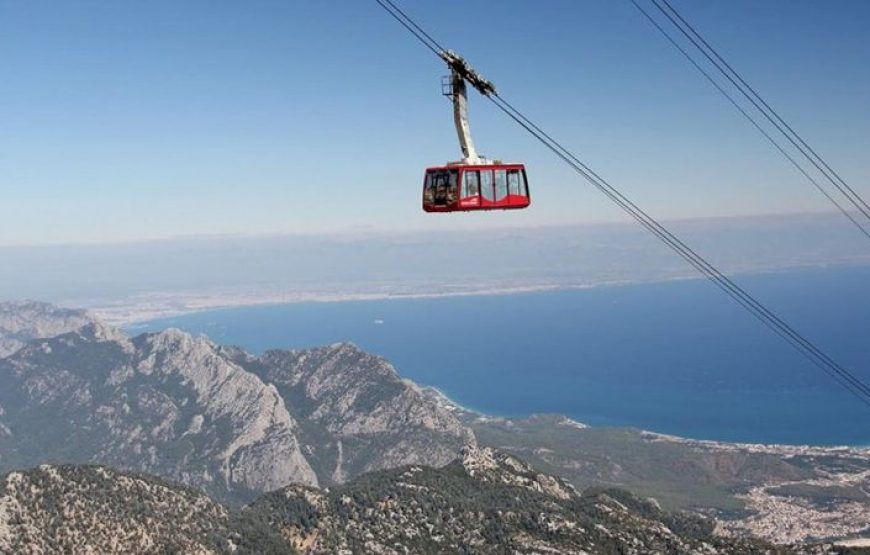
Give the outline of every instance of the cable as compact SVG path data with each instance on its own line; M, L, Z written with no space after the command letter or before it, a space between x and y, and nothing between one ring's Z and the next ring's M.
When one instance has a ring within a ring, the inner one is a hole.
M850 187L830 167L769 105L672 6L667 0L650 0L655 7L668 18L671 22L734 87L738 89L761 114L852 204L866 219L870 222L870 206Z
M438 44L433 38L420 27L396 5L390 0L375 0L378 4L402 25L425 46L440 57L440 52L446 50Z
M857 207L862 208L862 212L870 218L870 207L865 200L841 178L804 140L789 124L782 119L779 115L741 76L683 17L673 7L667 0L661 0L669 9L709 50L762 104L800 143L804 147L829 171L831 172L844 187L854 198Z
M633 4L660 33L722 94L798 171L823 195L863 234L870 240L870 232L863 226L813 177L807 171L798 161L786 151L784 147L771 136L703 67L639 4L637 0L630 0Z
M870 408L870 388L857 377L837 363L815 345L790 326L674 235L655 219L641 209L523 114L498 94L485 95L501 110L608 198L674 251L770 329L776 333L814 364L825 372ZM404 18L403 26L431 49L431 45L423 40L421 36L428 37L432 44L437 45L409 16L397 8L398 15L385 6L384 1L395 7L391 0L375 0L396 19Z
M870 220L870 208L865 201L834 172L841 184L834 180L828 172L820 166L819 162L830 170L830 168L780 116L758 94L666 0L662 0L667 7L686 28L682 26L656 0L651 0L656 7L671 20L671 21L704 55L765 117L772 124L867 218ZM697 42L699 41L708 49L709 53ZM819 161L818 163L810 154L811 152ZM735 77L729 75L726 69ZM741 83L736 83L734 77ZM710 53L717 59L711 58ZM791 134L787 133L786 128Z
M779 335L837 381L870 407L870 388L845 369L841 367L823 352L704 259L655 220L625 197L561 145L503 99L499 98L494 103L570 166L673 250L746 309L769 328Z

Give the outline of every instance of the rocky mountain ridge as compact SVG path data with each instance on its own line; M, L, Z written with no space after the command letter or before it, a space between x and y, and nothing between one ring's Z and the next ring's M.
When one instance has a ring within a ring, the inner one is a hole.
M413 466L367 474L327 492L294 485L260 499L248 508L275 527L299 549L307 553L607 553L694 552L698 553L761 552L764 543L744 540L724 540L712 537L712 522L696 517L669 514L624 492L595 491L582 494L564 480L540 473L514 457L486 448L466 448L459 459L442 468Z
M263 496L243 509L230 509L191 489L139 474L130 474L99 466L43 465L33 470L12 472L0 478L0 552L38 552L160 553L164 552L217 553L395 554L406 553L708 553L770 553L773 546L756 540L714 537L712 521L701 517L663 512L656 504L617 490L596 490L580 493L565 481L538 472L516 458L490 449L469 447L453 463L439 469L414 465L366 474L328 491L296 484ZM829 546L777 547L776 553L829 553Z
M0 358L0 472L48 463L98 463L156 475L202 489L217 500L237 506L290 483L334 489L360 475L406 465L441 467L456 459L466 446L493 446L547 474L563 478L580 491L590 487L619 487L656 500L666 509L700 512L717 518L717 533L740 537L751 533L780 544L841 538L860 538L870 536L870 450L748 445L690 441L637 430L592 428L556 414L521 418L496 418L465 410L435 390L401 378L388 362L347 343L294 351L271 351L258 356L175 330L132 337L118 329L90 320L74 331L65 330L73 322L27 321L53 318L51 308L19 305L3 307L7 314L23 306L16 326L30 334L61 329L60 336L32 339L10 356Z
M154 474L203 489L216 499L244 503L259 494L292 483L314 485L339 483L361 472L410 463L447 464L474 435L453 416L426 400L417 386L400 378L389 364L346 343L319 349L287 352L275 351L259 357L172 329L131 338L121 330L92 321L77 329L52 337L33 340L0 361L0 471L33 466L48 461L104 464Z
M330 471L330 483L343 483L347 477L367 472L414 463L445 464L455 458L462 447L476 442L473 432L461 423L453 414L428 400L419 386L409 380L401 379L394 368L382 358L364 352L349 342L324 347L295 351L272 350L265 353L253 371L266 381L272 383L299 415L306 437L334 439L327 442L312 440L310 454L324 475Z
M60 308L48 303L33 301L14 301L12 302L0 302L0 358L13 353L22 347L31 339L50 337L75 330L87 324L95 321L95 317L85 310Z

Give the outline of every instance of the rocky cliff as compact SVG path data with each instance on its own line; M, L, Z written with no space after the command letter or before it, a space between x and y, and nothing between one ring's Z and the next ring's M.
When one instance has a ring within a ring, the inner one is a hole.
M0 361L0 471L52 462L98 463L154 474L200 488L219 499L239 503L292 482L310 485L341 483L362 472L412 463L445 464L456 457L462 445L474 442L474 435L451 414L426 398L416 384L400 379L391 365L347 343L303 351L273 351L259 357L172 329L131 338L120 330L88 319L83 326L51 338L33 339ZM34 312L29 309L16 317L18 329L63 330L80 322L66 315L52 327L47 324L45 311L39 312L39 322L28 326L27 320Z
M0 358L13 353L32 339L51 337L74 330L94 321L94 317L85 310L59 308L47 303L32 301L14 301L12 302L0 302Z
M323 483L340 483L360 473L410 464L444 465L454 459L463 445L475 443L474 434L452 414L428 398L415 383L400 378L394 368L382 358L366 353L348 342L327 347L295 351L268 351L252 369L266 381L275 384L279 392L293 408L301 423L313 463Z

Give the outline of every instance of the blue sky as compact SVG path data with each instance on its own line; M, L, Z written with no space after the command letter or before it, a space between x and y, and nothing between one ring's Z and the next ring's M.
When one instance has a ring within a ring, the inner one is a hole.
M192 235L294 233L500 227L622 220L622 214L479 96L471 98L472 127L479 150L488 155L527 163L534 200L533 208L519 213L427 215L418 208L423 167L458 157L449 103L439 95L444 66L371 1L0 2L0 245L121 241ZM443 44L463 54L513 102L656 217L675 218L830 210L829 205L664 41L627 0L469 1L399 3ZM785 0L710 2L672 0L683 13L865 198L870 196L870 65L870 2Z

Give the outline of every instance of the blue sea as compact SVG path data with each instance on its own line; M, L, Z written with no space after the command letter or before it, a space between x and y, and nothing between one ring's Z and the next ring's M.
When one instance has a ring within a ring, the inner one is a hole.
M130 332L177 327L258 353L270 348L301 348L347 340L389 359L402 375L419 383L435 386L464 406L494 415L519 416L545 412L562 413L582 422L599 426L631 426L685 437L744 442L834 445L870 445L870 409L705 280L678 281L508 295L291 304L217 310L152 321ZM738 277L736 281L849 370L870 384L870 267L831 267Z

